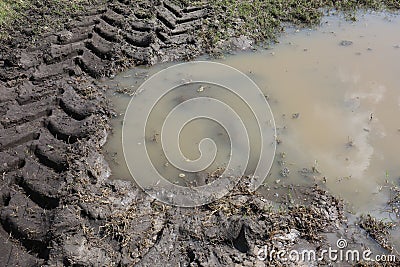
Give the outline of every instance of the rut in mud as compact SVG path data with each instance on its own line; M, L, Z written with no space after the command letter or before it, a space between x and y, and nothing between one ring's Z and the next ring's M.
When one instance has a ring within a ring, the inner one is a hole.
M64 224L75 231L81 231L69 220L60 219L66 212L76 209L71 203L81 202L74 197L79 191L76 187L74 172L85 174L93 186L100 187L99 175L88 166L75 166L74 157L84 160L78 149L83 147L94 151L104 143L109 114L100 90L94 82L93 78L99 78L109 74L125 64L151 64L157 61L178 58L187 55L195 55L199 52L192 33L201 25L201 21L207 14L206 9L201 7L181 8L167 2L155 5L149 2L141 7L134 1L120 1L95 8L71 21L63 31L45 36L37 46L24 49L2 49L0 76L0 152L2 180L1 193L1 224L0 233L2 253L0 261L6 266L27 266L44 263L53 258L67 265L70 258L71 264L83 262L63 253L53 255L52 251L56 252L57 240L64 238L64 234L57 229L57 223ZM76 214L78 224L91 226L98 219L88 217L88 212L83 209ZM62 249L71 252L78 249L70 245L61 243ZM89 156L92 160L96 160L102 156L97 154ZM150 20L153 14L157 14L156 20ZM91 255L91 261L100 259ZM85 242L82 237L77 244Z

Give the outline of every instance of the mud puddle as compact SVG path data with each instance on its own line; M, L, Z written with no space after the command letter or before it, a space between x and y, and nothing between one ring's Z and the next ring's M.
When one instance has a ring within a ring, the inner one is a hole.
M400 122L398 118L400 111L400 38L398 34L400 17L372 14L363 17L356 23L345 22L337 18L326 18L319 30L303 30L280 38L280 43L269 50L228 56L220 62L239 69L255 81L267 97L275 118L278 142L275 161L265 184L259 190L272 197L279 197L281 185L322 183L331 192L343 198L349 205L350 211L356 215L370 213L379 218L390 220L390 214L386 212L390 186L399 182L400 172L398 161L400 146ZM123 114L132 94L147 77L168 66L164 64L150 69L138 68L120 74L109 84L116 88L111 98L119 115L113 122L113 132L104 148L115 179L131 179L125 163L121 147L121 129ZM197 121L182 133L181 146L190 159L198 157L198 150L194 143L206 136L218 143L219 155L214 164L204 171L209 174L221 167L230 154L226 134L208 121ZM150 151L154 156L156 164L172 182L186 184L188 174L169 167L157 144ZM180 99L172 98L160 104L162 108L169 108ZM148 139L158 143L158 133L149 131ZM398 236L395 232L392 238L396 248L400 248ZM161 125L162 121L154 120L154 126ZM182 94L182 102L186 96Z

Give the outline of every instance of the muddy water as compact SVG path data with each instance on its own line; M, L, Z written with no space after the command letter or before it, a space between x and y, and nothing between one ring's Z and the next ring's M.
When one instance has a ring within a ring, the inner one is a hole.
M385 187L399 177L398 153L400 149L400 122L398 118L399 113L400 81L398 74L400 70L400 50L394 47L400 42L400 37L397 33L399 28L399 19L389 22L381 17L370 16L353 25L346 24L341 26L335 21L331 21L318 32L311 31L289 36L268 53L233 57L225 62L231 65L251 72L269 96L282 142L277 152L285 153L286 168L295 170L288 178L291 182L297 182L299 178L297 171L304 167L317 169L321 173L303 173L311 179L324 179L331 191L342 196L361 211L370 210L381 205L387 200L385 196ZM345 46L343 41L352 41L351 45Z
M388 189L394 183L398 183L400 175L399 161L400 143L400 37L399 33L400 18L386 15L366 15L354 24L337 18L327 18L318 30L303 30L288 34L280 39L280 43L271 49L252 53L241 53L219 61L244 72L256 82L263 91L268 100L274 115L278 134L278 143L275 161L264 186L259 190L270 193L277 184L310 184L316 182L325 183L329 190L345 199L354 213L370 213L382 218L389 215L382 212L389 197ZM192 145L205 136L215 139L216 143L228 144L226 134L215 125L209 126L210 122L193 122L192 127L183 132L182 148L192 158L198 157L198 149ZM110 164L115 178L129 179L130 175L125 165L121 147L121 127L122 115L114 120L114 132L105 148L108 152ZM150 75L168 66L159 64L155 69L138 68L126 72L115 78L111 84L132 93L137 89L138 85ZM172 181L179 183L179 172L169 168L158 147L154 152L155 157L159 156L155 163L167 173ZM220 145L218 158L206 172L209 172L221 166L229 155L229 146ZM113 101L117 111L122 114L130 99L127 95L113 94ZM157 139L159 135L155 132L149 134L149 138ZM164 102L165 108L172 104L172 100Z

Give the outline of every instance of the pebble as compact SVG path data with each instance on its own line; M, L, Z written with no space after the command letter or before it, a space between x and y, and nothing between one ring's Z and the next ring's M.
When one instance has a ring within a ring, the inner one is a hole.
M292 119L296 119L299 118L300 114L301 113L295 113L293 114L292 115Z
M284 168L280 171L280 175L283 177L287 177L289 175L290 171L289 169L285 167L286 168Z
M353 44L353 42L348 40L344 40L340 42L340 45L343 46L349 46Z

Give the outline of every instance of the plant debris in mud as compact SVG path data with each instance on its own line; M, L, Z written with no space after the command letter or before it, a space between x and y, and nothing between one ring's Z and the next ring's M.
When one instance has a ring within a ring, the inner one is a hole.
M105 3L105 0L71 0L73 1L64 0L0 0L0 41L13 41L18 33L23 35L30 36L29 42L34 42L36 37L41 34L50 33L61 29L66 22L70 21L75 15L88 12L91 6Z
M277 1L265 0L225 0L219 1L213 0L208 2L211 7L212 12L210 17L207 21L207 26L203 34L209 50L212 51L216 48L221 47L223 43L234 38L249 38L251 42L259 43L272 42L276 42L277 34L283 31L285 25L313 26L319 24L323 15L332 11L336 11L343 12L348 19L355 20L357 11L361 9L368 10L396 10L400 9L400 1L391 0L340 1L300 0ZM198 1L188 1L195 5ZM228 49L237 48L229 46Z
M270 202L257 193L249 193L244 184L240 183L236 189L228 195L213 203L193 209L170 207L152 200L127 182L105 180L100 188L90 183L74 184L74 194L71 199L77 202L86 216L97 219L94 225L82 224L81 237L89 243L105 240L116 251L121 251L122 262L139 263L143 266L160 258L160 255L169 255L165 261L172 265L180 263L188 267L192 261L208 266L232 265L251 266L257 260L256 256L259 249L265 246L289 250L299 239L317 246L323 241L323 233L334 229L343 222L343 203L317 187L304 189L310 204L294 204L289 207L276 210ZM280 266L284 263L275 260L268 264ZM65 239L73 238L70 232L65 232ZM111 260L115 255L104 252ZM103 251L107 251L107 247L101 247ZM184 256L189 251L190 256Z
M400 217L400 187L398 186L393 186L391 189L391 198L388 203L388 204L391 208L391 210L399 219Z
M363 215L360 219L359 226L363 229L368 233L370 237L374 239L379 245L386 249L390 251L394 251L392 245L388 243L389 230L396 226L395 225L395 224L391 222L385 222L382 220L378 220L370 215L369 214L367 215Z

